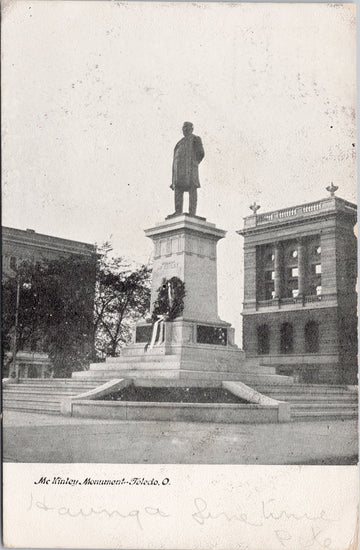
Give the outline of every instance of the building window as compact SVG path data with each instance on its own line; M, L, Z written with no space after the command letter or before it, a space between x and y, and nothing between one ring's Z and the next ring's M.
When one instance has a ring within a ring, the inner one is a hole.
M274 290L274 278L275 274L273 270L269 270L265 271L265 300L271 300L273 296L272 297Z
M263 325L258 326L257 331L258 350L258 354L263 355L269 354L270 352L270 331L268 325L265 324Z
M265 300L270 300L274 299L275 295L275 291L273 289L273 285L266 285L265 290Z
M291 267L286 269L286 284L284 292L284 297L290 298L298 295L298 279L297 275L293 275L293 273L297 273L298 268L291 268Z
M309 248L309 253L308 280L308 291L310 295L321 295L321 279L322 275L321 254L320 238L317 236L311 240Z
M309 321L305 326L305 353L317 353L319 350L319 326L317 322L313 321Z
M12 270L16 270L17 264L17 258L12 256L10 258L10 267Z
M265 260L266 264L270 264L274 262L275 256L273 252L271 251L269 252L267 252L265 256Z
M293 327L291 323L286 323L281 324L280 331L280 352L283 354L287 354L292 353L293 349Z
M285 253L283 258L283 262L281 268L282 276L281 293L281 297L286 298L293 298L294 294L293 291L298 289L298 277L299 273L298 266L298 254L295 241L289 241L284 244L285 249Z

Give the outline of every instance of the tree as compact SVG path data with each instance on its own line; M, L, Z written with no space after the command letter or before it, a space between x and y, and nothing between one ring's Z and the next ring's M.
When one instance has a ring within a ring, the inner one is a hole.
M2 327L3 346L9 346L10 338L14 338L17 286L19 295L18 319L16 330L17 349L27 349L47 352L52 363L55 377L70 376L73 371L85 368L92 356L94 335L93 316L96 266L94 260L73 255L68 257L34 263L25 261L18 267L17 272L13 277L5 277L2 283L3 311Z
M23 262L14 275L3 279L2 286L3 313L2 318L2 354L4 359L5 351L12 350L16 324L16 350L46 351L51 361L55 377L69 377L73 371L86 369L91 361L103 358L107 355L116 356L120 351L121 346L129 342L131 335L131 329L135 321L148 312L150 298L150 268L144 265L131 269L130 265L122 258L113 257L111 246L105 242L96 259L72 256L38 262ZM19 294L19 308L15 306ZM19 318L15 324L16 309Z
M94 328L95 334L95 347L97 352L103 359L106 355L117 356L120 352L121 347L129 342L131 338L131 329L134 323L148 312L150 301L150 283L151 267L144 265L133 268L123 257L112 257L112 248L109 243L105 243L100 250L98 262L95 302Z

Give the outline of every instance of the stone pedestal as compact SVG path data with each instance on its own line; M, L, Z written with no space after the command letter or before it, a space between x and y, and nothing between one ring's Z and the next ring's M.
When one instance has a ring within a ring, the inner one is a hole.
M219 321L218 313L216 245L219 240L225 236L226 232L217 228L214 224L207 222L204 218L192 217L186 214L182 214L177 216L171 217L153 227L145 231L146 236L152 239L154 243L154 259L151 298L151 311L157 296L157 292L163 278L168 279L175 276L181 279L185 284L186 294L184 304L183 318L187 320L208 321L215 322Z
M149 347L153 326L146 323L140 323L136 326L133 344L124 349L121 359L114 361L118 364L127 365L126 357L139 357L143 355L144 360L163 358L158 365L158 375L163 375L162 366L169 373L169 359L172 367L171 376L190 375L201 374L201 379L206 376L219 378L221 372L236 371L244 361L244 354L234 343L234 330L229 323L222 321L218 314L217 279L217 242L227 234L203 218L183 214L171 217L144 232L154 243L154 256L151 298L151 312L158 295L158 290L163 280L176 276L185 283L184 309L182 315L172 322L165 322L162 340L151 348ZM144 368L139 375L144 376Z

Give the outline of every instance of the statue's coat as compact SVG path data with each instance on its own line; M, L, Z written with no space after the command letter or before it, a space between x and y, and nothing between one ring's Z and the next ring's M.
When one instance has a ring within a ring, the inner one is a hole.
M170 187L173 189L177 188L183 191L187 191L192 188L196 188L200 187L198 169L198 165L204 157L204 151L201 138L192 134L190 134L179 141L176 145L174 151L172 178L172 184Z

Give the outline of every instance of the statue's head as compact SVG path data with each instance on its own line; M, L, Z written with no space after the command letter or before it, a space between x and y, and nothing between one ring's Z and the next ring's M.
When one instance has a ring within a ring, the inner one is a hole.
M184 122L182 129L183 133L185 137L189 135L193 132L193 124L190 122Z

